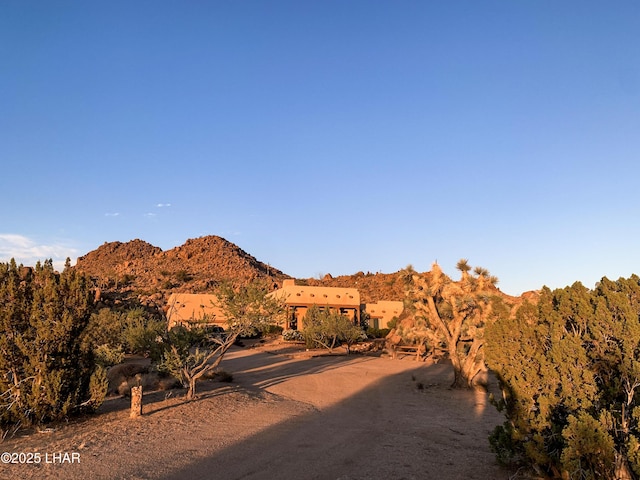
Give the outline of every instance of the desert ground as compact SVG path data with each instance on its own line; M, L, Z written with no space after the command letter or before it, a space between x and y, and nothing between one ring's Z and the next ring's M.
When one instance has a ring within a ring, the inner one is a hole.
M431 364L416 361L410 356L394 360L378 354L324 355L319 352L297 351L270 342L233 348L222 363L222 369L233 374L233 383L221 383L210 380L200 383L197 401L183 402L184 390L150 392L144 395L143 417L129 419L129 398L108 398L97 414L40 432L23 432L2 442L2 452L39 454L39 464L0 464L0 478L13 479L242 479L330 479L335 480L386 479L508 479L511 473L497 465L487 440L488 433L504 419L490 404L485 390L465 391L449 389L454 374L449 363ZM490 379L489 390L495 389L495 382Z

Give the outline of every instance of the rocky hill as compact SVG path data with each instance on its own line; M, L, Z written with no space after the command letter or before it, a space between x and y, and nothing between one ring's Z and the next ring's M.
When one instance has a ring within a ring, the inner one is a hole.
M142 303L162 305L171 292L197 293L210 292L219 282L228 281L238 284L244 284L256 279L262 279L272 284L274 288L289 276L279 270L259 261L234 244L218 236L207 236L188 240L184 245L165 251L144 241L136 239L125 243L119 242L106 243L78 259L75 268L92 277L103 294L136 295Z

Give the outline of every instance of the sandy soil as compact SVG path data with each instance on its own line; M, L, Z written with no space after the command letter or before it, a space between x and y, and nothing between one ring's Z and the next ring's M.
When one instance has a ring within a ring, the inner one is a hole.
M183 391L145 393L143 416L134 420L128 418L129 399L109 398L96 416L57 427L54 431L20 436L3 441L0 451L15 453L39 454L39 464L0 464L0 478L13 479L206 479L327 479L338 480L375 479L509 479L509 472L496 465L487 440L488 433L503 419L489 403L485 392L451 390L452 370L449 364L425 365L408 356L397 360L371 355L312 356L308 351L295 355L272 345L253 348L233 348L221 366L235 377L231 384L208 381L199 384L199 399L187 403L181 398Z

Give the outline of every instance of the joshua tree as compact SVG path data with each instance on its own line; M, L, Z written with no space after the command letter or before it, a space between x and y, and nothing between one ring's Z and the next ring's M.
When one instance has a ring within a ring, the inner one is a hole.
M475 268L474 274L470 274L471 268L465 258L458 262L457 267L462 273L461 279L456 282L442 272L438 264L434 263L430 272L419 274L412 270L407 276L407 292L413 303L416 311L412 331L399 332L405 337L418 336L432 347L442 345L453 365L455 374L453 387L471 387L477 374L485 368L483 351L484 339L484 326L492 318L500 303L495 286L498 280L483 268Z

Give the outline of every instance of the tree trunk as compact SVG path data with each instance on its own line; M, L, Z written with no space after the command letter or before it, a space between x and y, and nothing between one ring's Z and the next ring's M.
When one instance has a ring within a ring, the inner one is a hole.
M451 386L453 388L459 389L470 388L469 381L465 376L462 370L454 366L454 380Z
M142 386L135 386L131 388L131 401L130 414L130 418L136 418L142 416Z
M452 352L450 349L449 356L451 360L454 371L454 381L451 386L452 388L463 389L468 389L473 387L473 379L480 370L476 365L475 359L467 357L460 359L457 352Z
M458 349L458 341L448 346L448 351L454 370L454 381L451 388L473 388L473 380L485 365L481 351L483 344L482 340L475 339L469 351L465 354L461 354Z
M614 475L617 480L634 480L634 477L629 466L628 462L624 456L620 454L616 454L615 471Z
M464 376L463 371L460 360L458 356L456 351L449 348L449 357L452 363L454 371L454 380L451 386L453 388L461 389L462 388L467 388L467 382Z
M196 394L196 378L190 378L189 381L189 386L186 395L186 401L190 401L194 399Z

